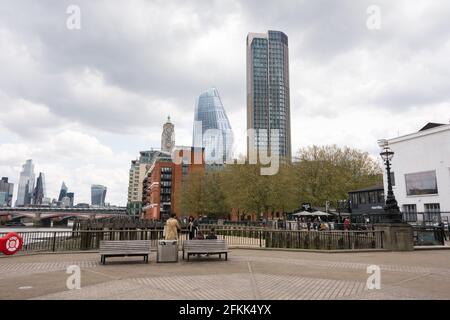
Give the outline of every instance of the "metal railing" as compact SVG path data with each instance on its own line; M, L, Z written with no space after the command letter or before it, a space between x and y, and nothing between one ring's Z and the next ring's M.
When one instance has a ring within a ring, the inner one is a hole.
M428 226L415 225L413 228L414 246L445 245L445 241L447 237L447 231L440 227Z
M383 249L383 231L301 231L247 228L228 229L216 229L216 234L219 239L225 239L230 247L255 248L283 248L300 249L333 250L358 249ZM158 240L163 239L163 230L108 230L106 231L32 231L16 232L23 238L24 242L21 252L25 253L38 252L58 252L71 251L98 250L100 241L105 240L152 240L151 247L156 248ZM188 239L189 235L187 230L182 230L179 234L179 247L181 248L184 241ZM5 233L0 233L0 237L4 237Z

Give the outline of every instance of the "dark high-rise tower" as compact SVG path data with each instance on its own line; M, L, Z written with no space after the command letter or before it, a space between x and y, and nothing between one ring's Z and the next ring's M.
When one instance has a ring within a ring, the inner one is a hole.
M270 150L270 138L271 130L279 129L279 156L291 160L290 109L289 74L288 43L288 38L283 32L275 31L268 31L268 33L261 34L251 33L247 35L247 129L256 129L260 133L251 141L249 141L248 149L252 149L257 150L261 149Z
M98 206L103 207L105 204L105 200L107 189L107 187L100 185L92 185L91 188L91 204L95 206Z
M36 186L34 190L33 197L33 204L40 205L41 205L45 196L45 178L43 173L41 172L38 177L36 182Z
M73 207L74 205L74 193L72 192L68 192L66 193L66 197L68 197L70 199L69 204L70 207Z
M64 181L63 180L59 195L58 200L58 201L62 201L63 197L65 197L67 194L68 189L67 186L66 186Z

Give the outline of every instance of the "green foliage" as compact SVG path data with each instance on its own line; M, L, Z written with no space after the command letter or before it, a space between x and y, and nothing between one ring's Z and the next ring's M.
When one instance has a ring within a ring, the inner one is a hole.
M316 206L323 206L327 200L335 203L340 199L346 199L348 191L377 184L382 184L382 171L379 165L368 153L364 153L358 150L346 147L342 149L334 145L330 146L313 146L300 149L298 153L299 162L295 163L298 181L300 185L300 193L305 202L309 202Z
M335 145L329 146L312 146L300 149L297 157L298 161L291 163L282 160L278 173L274 175L260 175L261 164L241 164L227 165L221 172L191 173L183 184L182 199L182 207L184 212L206 215L216 218L226 217L232 208L242 213L247 214L255 213L261 216L266 216L268 212L288 212L300 207L302 202L309 202L314 206L325 206L326 201L336 204L338 200L347 198L348 191L382 183L382 171L378 163L368 154L355 149L347 148L340 148Z

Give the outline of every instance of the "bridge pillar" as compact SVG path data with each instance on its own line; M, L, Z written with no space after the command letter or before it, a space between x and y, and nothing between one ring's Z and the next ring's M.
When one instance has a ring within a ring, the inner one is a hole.
M41 214L39 213L35 213L35 216L32 218L33 222L33 226L36 227L41 227Z
M68 224L68 219L64 219L60 220L53 220L53 226L67 226Z
M52 226L51 219L43 219L39 220L34 220L33 222L33 226L36 227L50 227Z

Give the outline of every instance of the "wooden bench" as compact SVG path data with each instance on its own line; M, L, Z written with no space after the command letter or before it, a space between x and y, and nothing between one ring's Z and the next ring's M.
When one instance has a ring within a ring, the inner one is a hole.
M187 255L187 259L189 262L189 256L197 254L206 254L210 255L214 254L218 254L220 259L222 254L225 254L225 260L227 260L228 249L227 245L226 240L222 239L216 239L212 240L206 239L204 240L188 240L184 241L183 246L183 260L185 257L185 252Z
M150 251L151 241L149 240L118 240L116 241L100 241L100 247L101 263L104 264L106 263L106 257L140 256L144 256L144 262L148 264L148 256Z

